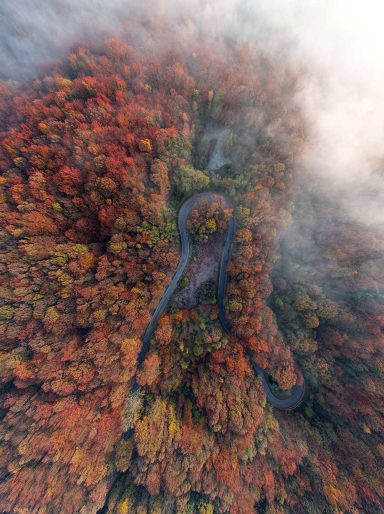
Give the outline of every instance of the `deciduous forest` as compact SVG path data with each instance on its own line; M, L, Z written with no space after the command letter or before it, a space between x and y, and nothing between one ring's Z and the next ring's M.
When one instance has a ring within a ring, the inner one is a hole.
M316 188L295 162L306 142L307 124L294 98L301 81L288 65L250 44L199 42L156 49L155 40L164 27L153 25L149 42L134 25L128 25L126 38L107 38L77 44L63 61L43 70L32 81L0 83L1 256L0 271L0 511L5 513L194 514L376 514L383 510L383 415L384 241L381 234L359 226L344 215L342 208L317 196ZM182 201L198 191L212 191L212 201L197 203L187 221L192 241L192 258L172 300L160 319L142 367L136 366L144 331L180 260L177 214ZM228 220L233 215L236 221L236 234L228 270L225 306L234 331L227 335L219 323L216 297L217 267ZM288 412L271 407L248 356L266 371L274 392L284 398L292 387L306 380L306 396L298 408ZM142 390L139 396L130 391L135 379Z

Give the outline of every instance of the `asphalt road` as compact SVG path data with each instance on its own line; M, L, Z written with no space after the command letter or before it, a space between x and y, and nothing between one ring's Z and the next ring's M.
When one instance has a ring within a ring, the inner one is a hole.
M146 356L150 346L150 341L156 328L158 321L176 289L178 283L189 261L191 250L191 244L186 223L189 213L197 201L206 198L210 198L212 193L208 192L195 194L184 202L179 210L178 221L182 255L179 263L172 279L165 291L156 308L149 324L142 339L142 346L138 358L138 368L140 368ZM223 328L229 335L232 331L232 326L226 315L224 302L227 279L227 265L230 258L236 227L234 216L233 217L228 220L228 227L222 251L218 275L217 292L218 318ZM304 397L305 391L305 383L292 387L291 394L288 398L281 399L276 397L273 393L264 370L253 362L251 353L247 352L248 357L255 373L259 376L268 401L275 407L284 410L291 410L299 406ZM132 390L137 390L139 387L135 379Z

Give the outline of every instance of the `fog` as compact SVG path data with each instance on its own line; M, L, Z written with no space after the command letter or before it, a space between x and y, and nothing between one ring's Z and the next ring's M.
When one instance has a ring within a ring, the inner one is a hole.
M384 5L378 0L359 1L355 0L308 0L304 2L297 0L154 0L150 1L116 0L106 2L99 0L4 0L0 6L0 76L4 79L30 79L36 74L40 65L51 59L60 59L77 40L109 32L119 36L122 20L133 16L140 19L162 16L168 17L174 25L183 20L185 37L232 38L259 43L270 55L281 58L282 52L293 68L301 72L306 69L297 98L306 115L310 132L307 146L298 164L318 190L335 198L357 222L380 225L384 222L383 136L384 130L384 32L382 28Z

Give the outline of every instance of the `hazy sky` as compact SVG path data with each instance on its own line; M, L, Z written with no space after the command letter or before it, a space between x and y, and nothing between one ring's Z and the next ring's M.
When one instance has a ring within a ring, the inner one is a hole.
M334 190L349 207L351 215L360 219L364 208L364 219L384 224L384 185L382 169L384 125L384 31L382 27L384 16L384 3L379 0L271 0L153 0L149 1L117 0L3 0L0 7L0 76L18 78L32 76L36 71L36 65L60 54L80 37L95 36L101 31L110 30L115 34L119 34L119 20L126 16L167 15L176 22L182 16L192 18L191 38L199 31L214 36L230 35L243 40L256 40L272 53L288 48L292 65L300 69L304 66L308 71L297 100L305 107L312 131L310 143L303 159L304 165L313 170L328 190Z

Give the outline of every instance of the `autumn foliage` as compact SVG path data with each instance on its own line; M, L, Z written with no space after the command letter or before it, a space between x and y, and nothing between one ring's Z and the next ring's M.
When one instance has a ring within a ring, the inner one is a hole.
M380 511L384 494L379 465L382 460L382 355L384 300L376 288L384 267L377 255L383 248L383 242L345 227L333 211L324 209L337 225L330 238L319 235L327 260L326 265L311 261L316 277L295 274L298 268L308 269L299 250L283 252L276 236L290 224L292 214L294 155L302 146L303 124L294 104L295 77L254 48L230 44L225 48L195 43L186 50L163 49L157 53L131 44L112 39L74 49L63 63L28 84L0 86L1 251L0 324L1 413L0 470L0 508L1 512L120 513L278 514L315 512L360 513ZM202 189L215 191L215 202L198 204L188 223L196 248L222 243L230 214L236 217L236 238L228 273L226 308L234 328L232 336L222 332L211 290L199 291L197 304L183 309L174 302L161 318L143 366L138 371L136 363L144 331L180 259L176 211L185 197ZM296 360L309 383L310 395L298 412L284 413L272 410L246 356L251 353L255 362L267 371L280 395L302 379ZM215 150L206 138L225 128L224 152L232 161L215 170L208 165ZM339 293L321 289L326 277L336 277ZM134 377L142 388L141 397L129 394ZM140 407L137 416L130 416L134 405ZM230 202L218 200L224 191ZM133 433L127 438L127 427L133 425Z

